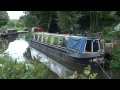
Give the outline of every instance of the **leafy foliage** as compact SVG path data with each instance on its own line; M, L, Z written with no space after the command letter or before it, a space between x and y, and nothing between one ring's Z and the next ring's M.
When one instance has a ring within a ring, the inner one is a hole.
M51 26L52 21L55 21L53 22L57 23L58 28L59 28L58 32L63 33L67 33L67 30L71 27L75 28L74 29L74 34L84 32L85 30L91 32L104 31L106 34L106 28L107 30L108 32L114 29L113 28L114 27L118 24L115 23L118 23L120 19L119 15L119 11L27 11L26 10L25 15L26 16L20 17L25 20L25 24L27 27L31 27L38 26L42 27L46 30L44 31L49 31L50 28L54 29ZM109 27L112 26L112 28L107 28L108 27Z
M54 78L53 76L49 74L49 72L48 68L41 63L36 62L38 61L20 62L16 61L11 59L10 57L6 56L1 58L0 56L0 78L3 79L37 79L50 78Z
M5 11L0 11L0 27L1 27L7 24L9 19L8 13Z
M68 79L95 79L97 75L97 73L92 73L91 75L91 68L89 64L87 67L85 67L84 71L83 69L83 74L80 75L80 78L78 75L76 70L73 75L68 77Z
M79 26L77 22L78 22L78 21L82 16L80 12L78 11L57 11L57 23L61 30L68 30L71 26L75 28L73 29L77 29Z
M118 46L117 46L113 49L111 54L112 60L110 62L110 68L116 69L120 69L120 45Z
M19 30L23 30L25 26L24 21L22 20L18 20L12 19L8 21L7 25L3 26L2 28L6 29L15 28Z
M25 14L26 12L25 19L25 25L28 27L33 27L38 26L43 28L47 31L48 30L48 26L52 18L53 20L55 16L54 17L55 13L54 11L26 11ZM51 19L50 20L50 18L51 18Z

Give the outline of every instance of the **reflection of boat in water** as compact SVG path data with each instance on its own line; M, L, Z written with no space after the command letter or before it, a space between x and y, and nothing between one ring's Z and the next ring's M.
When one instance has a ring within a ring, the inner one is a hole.
M100 47L100 39L95 37L91 37L77 36L66 36L58 34L54 34L46 33L42 32L44 33L33 33L32 37L30 41L30 45L46 55L52 58L54 58L54 57L64 61L73 62L77 62L78 64L78 62L86 64L96 64L93 62L97 62L98 60L102 62L103 60L103 55L102 51ZM96 57L98 58L100 59L96 59Z
M0 43L2 44L5 43L3 44L8 44L8 40L6 39L1 39L0 37Z
M9 44L9 43L14 41L17 37L18 36L12 36L14 37L4 38L0 38L0 42L5 44Z
M31 57L34 61L35 58L41 60L39 61L43 63L48 67L54 72L62 78L66 78L74 73L74 71L73 71L58 63L45 55L41 53L35 49L31 47L28 49L30 49Z

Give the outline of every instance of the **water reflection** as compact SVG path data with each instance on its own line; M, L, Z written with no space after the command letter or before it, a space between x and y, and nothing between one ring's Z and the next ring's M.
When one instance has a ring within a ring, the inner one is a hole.
M31 47L30 46L31 55L32 59L37 58L38 59L47 66L54 72L58 74L56 75L58 75L62 78L66 78L74 73L73 71L67 68L53 60L45 55L41 53L35 49Z
M15 37L5 38L0 38L0 54L4 53L5 51L8 47L9 43L14 41L17 37L16 35Z
M8 45L8 43L9 43L7 39L1 39L0 37L0 54L1 54L7 49Z
M29 45L26 41L21 39L22 40L16 40L10 43L7 49L4 53L8 53L11 57L12 55L12 58L18 60L18 61L22 61L26 59L23 57L23 52L24 54Z

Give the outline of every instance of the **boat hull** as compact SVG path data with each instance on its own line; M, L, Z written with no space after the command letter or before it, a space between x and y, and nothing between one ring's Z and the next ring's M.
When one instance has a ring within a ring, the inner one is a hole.
M18 36L17 35L19 34L17 33L8 33L8 37Z
M8 34L1 34L1 38L5 38L8 37Z
M95 58L96 57L102 57L99 55L97 55L95 56L96 55L92 56L93 55L89 56L89 54L85 56L85 55L82 54L79 56L74 57L74 53L70 54L72 53L69 53L67 49L63 48L61 48L49 45L49 44L42 43L32 40L30 40L30 46L36 49L42 53L55 60L62 61L60 60L74 63L88 64L92 64L96 65L96 63L90 61L90 60Z
M19 34L17 33L9 33L7 34L1 34L1 37L4 38L16 36Z

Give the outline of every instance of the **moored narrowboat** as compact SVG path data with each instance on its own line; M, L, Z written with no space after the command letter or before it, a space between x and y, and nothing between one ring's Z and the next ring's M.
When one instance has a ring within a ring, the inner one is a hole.
M9 29L7 30L8 36L18 35L18 33L16 29Z
M13 36L18 35L18 33L16 29L6 29L8 30L3 30L1 33L1 37L4 38Z
M59 58L59 60L67 61L71 62L89 64L87 63L91 64L102 63L104 62L104 58L103 58L104 56L103 51L100 46L100 39L96 37L92 37L78 36L72 36L60 34L55 34L42 32L40 33L34 33L32 34L32 38L30 40L30 45L44 54L52 58Z

